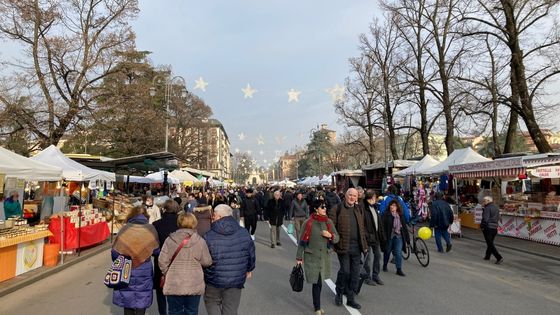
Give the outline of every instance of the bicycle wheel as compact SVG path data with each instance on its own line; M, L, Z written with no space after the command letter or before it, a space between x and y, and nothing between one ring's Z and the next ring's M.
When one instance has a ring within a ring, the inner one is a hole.
M402 252L402 258L407 261L410 256L410 254L412 250L412 246L411 246L408 244L404 244L402 245L407 247L407 251L406 252Z
M418 238L415 241L416 246L416 250L415 254L419 262L423 267L427 267L429 263L430 259L429 252L428 248L424 240Z

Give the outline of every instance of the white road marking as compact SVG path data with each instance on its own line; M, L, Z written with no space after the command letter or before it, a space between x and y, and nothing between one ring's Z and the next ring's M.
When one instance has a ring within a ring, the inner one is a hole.
M346 305L347 300L346 296L343 295L343 305L351 315L361 315L361 313L356 309L350 307ZM336 286L334 282L330 279L325 279L324 281L333 293L336 295ZM287 228L283 225L282 224L282 228L294 243L297 247L297 242L296 238L292 235L288 233Z

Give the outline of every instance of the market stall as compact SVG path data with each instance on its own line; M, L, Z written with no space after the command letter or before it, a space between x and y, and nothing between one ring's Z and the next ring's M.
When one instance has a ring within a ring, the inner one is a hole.
M560 246L560 238L557 227L560 223L560 154L539 154L539 155L515 157L495 160L488 162L460 165L451 168L451 172L458 178L465 179L486 179L492 182L489 192L494 198L496 204L500 207L501 221L497 232L502 235L524 239ZM477 217L481 212L480 206L473 215L475 224L480 222ZM478 194L483 195L484 189Z
M345 192L348 188L361 186L365 188L365 178L364 174L362 170L340 170L342 171L333 172L331 175L334 184L338 192Z

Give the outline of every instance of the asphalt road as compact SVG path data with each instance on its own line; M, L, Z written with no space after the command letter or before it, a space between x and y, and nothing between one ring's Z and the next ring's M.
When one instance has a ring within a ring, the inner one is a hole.
M397 276L393 265L389 266L389 272L381 274L385 286L365 286L356 300L363 306L359 312L350 313L345 307L338 307L333 304L334 294L326 283L323 287L322 304L327 314L553 314L560 314L560 262L510 250L501 250L505 260L501 266L482 260L483 244L471 240L455 239L453 250L447 254L436 254L433 239L428 242L432 253L430 265L424 269L412 256L403 266L406 277ZM122 310L111 304L112 291L102 284L103 277L110 263L110 257L108 252L93 257L0 299L0 314L122 314ZM259 222L256 241L257 255L257 268L244 289L239 314L265 314L269 315L304 314L313 314L310 285L306 284L303 292L295 293L291 291L288 280L291 269L295 262L296 246L286 233L282 232L282 246L270 249L268 223ZM338 269L337 259L333 253L333 281ZM154 305L148 310L147 314L157 314L154 298ZM200 314L206 314L203 303L200 304Z

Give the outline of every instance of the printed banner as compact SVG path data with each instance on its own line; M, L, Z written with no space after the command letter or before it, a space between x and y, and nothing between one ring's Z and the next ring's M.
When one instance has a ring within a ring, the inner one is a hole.
M532 175L537 177L544 178L560 178L560 166L550 166L548 167L540 167L533 170L531 172Z
M523 217L503 215L498 230L500 235L515 237L540 242L560 246L560 221L552 219Z
M44 238L18 244L17 248L16 265L16 276L37 268L41 267L43 264L43 260Z

